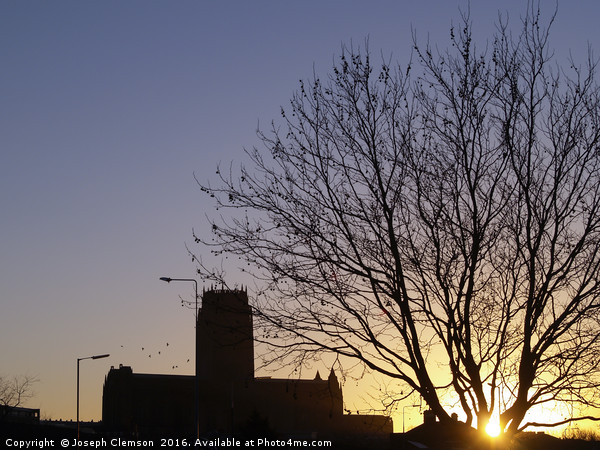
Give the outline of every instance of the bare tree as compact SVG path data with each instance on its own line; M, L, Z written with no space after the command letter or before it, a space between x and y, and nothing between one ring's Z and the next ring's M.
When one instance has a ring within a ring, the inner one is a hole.
M28 400L34 396L33 388L34 384L38 381L37 377L26 375L19 375L11 378L7 377L0 377L0 406L9 407L17 407L23 405Z
M469 18L464 14L461 28L451 30L451 48L442 52L415 44L416 67L395 68L386 60L376 69L368 52L345 48L327 81L302 82L288 109L282 109L282 123L259 135L267 151L256 148L248 151L252 164L221 174L218 186L200 184L204 191L215 197L222 216L211 221L213 240L195 239L221 254L237 255L257 281L254 306L257 318L275 350L273 355L300 360L330 351L407 385L404 396L417 391L442 422L451 422L450 412L460 406L469 425L484 429L493 413L499 414L502 430L512 434L528 426L557 424L531 423L526 414L532 407L552 401L566 401L598 407L600 340L600 92L595 80L596 64L590 56L586 66L558 66L548 44L551 20L542 25L540 11L532 6L522 20L521 33L514 37L501 17L493 41L480 50L474 43ZM222 283L221 275L200 262L199 274Z

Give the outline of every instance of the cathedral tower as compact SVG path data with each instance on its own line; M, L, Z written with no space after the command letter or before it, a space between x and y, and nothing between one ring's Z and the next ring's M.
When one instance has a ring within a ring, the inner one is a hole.
M253 320L248 300L247 292L243 290L228 290L223 289L204 291L201 308L198 315L197 330L197 341L196 370L200 381L214 381L226 383L247 381L252 379L254 374Z

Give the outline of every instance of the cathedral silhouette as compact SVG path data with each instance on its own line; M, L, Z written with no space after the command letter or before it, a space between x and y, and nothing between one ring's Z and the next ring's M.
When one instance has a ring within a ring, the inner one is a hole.
M104 382L102 421L106 430L116 433L166 437L196 434L195 418L197 413L199 433L205 435L290 436L386 436L393 431L391 418L380 415L344 414L342 389L333 368L326 379L322 379L318 371L314 379L278 379L254 376L253 320L246 290L211 290L203 292L202 305L198 315L196 333L196 370L198 385L196 389L194 376L134 373L131 367L121 365L118 369L112 366Z

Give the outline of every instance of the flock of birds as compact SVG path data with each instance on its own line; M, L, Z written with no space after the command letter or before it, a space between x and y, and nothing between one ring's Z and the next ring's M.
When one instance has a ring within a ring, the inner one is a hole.
M152 352L150 351L144 347L141 347L141 351L145 354L147 354L148 358L152 358L154 354L155 358L161 356L166 353L168 353L166 351L169 347L169 343L167 342L165 347L160 347L163 349ZM171 367L172 370L178 369L180 363L176 364L173 364ZM121 349L126 349L125 345L120 345ZM186 363L190 363L191 359L189 357L186 362Z

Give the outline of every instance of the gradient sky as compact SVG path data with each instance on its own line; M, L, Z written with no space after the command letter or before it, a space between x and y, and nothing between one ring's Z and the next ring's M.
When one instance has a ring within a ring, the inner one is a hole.
M445 49L451 22L458 23L458 6L466 7L466 1L431 0L413 1L148 1L2 1L0 5L0 361L0 375L37 375L36 396L26 405L41 409L42 418L76 418L76 358L108 352L111 358L81 362L81 420L101 419L101 384L111 365L130 364L135 372L193 374L193 312L181 307L179 297L193 298L193 284L159 282L159 276L193 278L195 269L184 245L193 246L192 227L200 234L209 232L205 216L212 212L212 203L196 186L193 173L202 181L214 179L216 164L242 161L244 147L257 146L256 127L279 117L279 108L286 105L300 78L310 77L314 70L324 79L343 43L361 45L368 36L372 53L390 55L404 66L410 55L412 26L423 43L427 37ZM570 52L581 61L588 43L597 48L600 4L594 0L560 1L551 44L563 62ZM472 1L471 11L476 37L484 42L492 30L500 1ZM501 2L517 28L524 0ZM544 2L549 14L555 2ZM231 283L239 277L232 269ZM313 367L304 376L315 376Z

